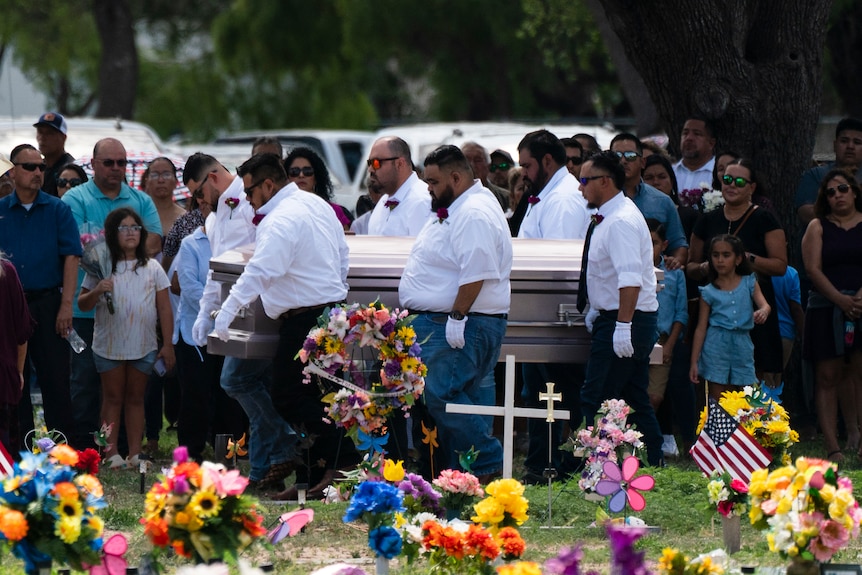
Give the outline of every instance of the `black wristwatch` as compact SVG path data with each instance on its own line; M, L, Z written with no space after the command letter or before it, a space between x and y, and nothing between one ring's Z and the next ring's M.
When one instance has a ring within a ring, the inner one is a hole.
M465 315L457 310L454 310L450 312L449 317L454 320L459 321L464 319Z

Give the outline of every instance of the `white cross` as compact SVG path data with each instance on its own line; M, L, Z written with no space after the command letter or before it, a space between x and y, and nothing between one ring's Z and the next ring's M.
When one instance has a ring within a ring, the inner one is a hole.
M503 406L489 406L451 403L446 405L446 412L459 414L503 416L504 420L503 443L503 478L512 478L514 439L514 418L546 419L548 416L563 419L570 419L570 410L552 409L553 402L549 401L549 409L535 408L523 408L514 406L515 379L515 355L506 355L506 371ZM553 394L553 386L549 390Z
M554 393L555 384L552 382L546 382L546 392L541 392L539 395L539 401L545 401L547 406L547 411L546 422L552 423L555 421L553 405L557 401L562 401L562 393Z

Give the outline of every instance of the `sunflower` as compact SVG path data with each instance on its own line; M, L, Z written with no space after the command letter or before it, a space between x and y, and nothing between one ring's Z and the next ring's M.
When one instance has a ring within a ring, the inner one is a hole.
M62 520L67 519L73 519L78 523L80 523L80 519L83 514L83 506L81 501L77 497L77 491L75 498L67 497L60 498L56 508L57 516Z
M221 501L215 492L202 490L195 493L192 497L189 506L194 513L200 518L211 517L217 515L221 507Z
M71 544L75 543L81 535L81 522L77 517L67 516L62 518L55 523L55 533L64 543Z

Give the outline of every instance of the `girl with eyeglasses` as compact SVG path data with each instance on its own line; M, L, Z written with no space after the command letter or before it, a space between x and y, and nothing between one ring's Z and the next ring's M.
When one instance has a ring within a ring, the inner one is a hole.
M335 212L345 231L349 230L353 219L348 210L332 201L332 182L327 168L322 158L310 148L298 147L290 151L284 161L284 167L288 177L288 181L294 183L301 189L308 192L314 193L329 203Z
M842 462L844 457L838 445L837 432L837 407L840 403L848 435L847 449L860 449L860 417L862 413L862 325L859 318L862 313L862 189L851 174L834 168L823 178L814 207L815 218L809 223L802 241L802 254L806 272L813 286L809 296L804 325L803 357L814 363L816 376L815 401L828 459Z
M158 360L163 360L165 371L173 370L175 362L173 343L173 316L168 295L169 281L160 264L146 255L147 232L139 215L131 208L120 208L109 213L104 222L105 237L111 260L113 273L103 281L87 273L77 302L82 311L96 310L92 348L95 366L101 377L102 389L101 420L112 426L111 443L104 451L104 464L112 468L139 468L144 430L144 400L148 377ZM116 444L121 413L123 414L130 456L124 460L117 451ZM115 313L109 313L102 294L109 291L113 293ZM157 318L161 327L162 347L158 348L156 333Z
M62 197L69 189L87 182L89 178L83 168L76 164L67 164L60 170L57 182L57 193L58 197Z

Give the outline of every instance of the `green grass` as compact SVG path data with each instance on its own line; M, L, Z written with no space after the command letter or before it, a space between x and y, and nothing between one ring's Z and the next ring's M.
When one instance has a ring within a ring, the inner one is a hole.
M702 510L706 504L706 480L691 462L676 460L664 469L653 470L656 481L656 489L646 494L647 506L638 516L650 525L660 527L662 532L644 537L638 544L650 561L656 561L665 547L675 547L694 555L722 547L721 526L718 516L711 516ZM585 500L574 481L566 485L554 484L552 515L554 528L546 529L548 490L542 486L527 486L526 494L530 502L530 518L521 529L529 548L524 559L541 562L557 553L562 548L579 542L584 545L586 566L608 573L608 548L603 529L592 527L598 504ZM244 556L255 565L274 564L276 573L291 575L306 574L323 565L341 561L356 563L373 574L373 559L366 543L366 533L362 526L345 524L341 520L346 504L325 504L314 502L309 505L315 510L315 519L304 534L284 540L273 548L258 546ZM138 520L143 508L144 495L140 494L139 474L123 470L105 470L100 473L109 505L102 513L108 532L124 532L129 540L129 550L126 556L130 565L136 565L150 549ZM769 552L763 535L749 527L744 518L742 529L742 550L731 558L736 565L783 565L784 561ZM862 545L858 539L833 559L837 563L861 563ZM849 454L842 468L862 490L862 461ZM292 507L281 503L262 502L267 525L274 524L280 514ZM0 574L17 575L23 573L18 560L8 555L0 558ZM803 455L822 456L824 451L818 441L800 445L792 452L796 456ZM392 561L392 575L423 573L424 564L409 566ZM175 435L163 434L165 444L156 466L169 465L171 441L175 443ZM172 558L162 558L169 574L184 563ZM153 473L146 479L148 488L156 478Z

